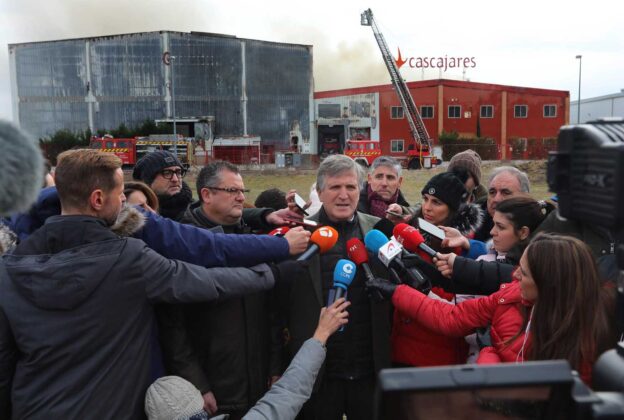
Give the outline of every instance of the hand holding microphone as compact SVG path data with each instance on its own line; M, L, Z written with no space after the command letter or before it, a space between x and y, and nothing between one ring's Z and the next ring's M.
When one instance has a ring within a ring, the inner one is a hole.
M325 253L335 245L338 239L338 232L333 228L329 226L323 226L313 232L310 238L311 246L297 258L297 261L302 261L310 259L314 255L319 252L321 253ZM287 233L289 233L299 228L293 228Z
M305 230L301 227L294 227L296 228L291 228L284 232L283 236L288 242L290 255L296 255L301 253L305 251L308 245L311 236L310 232Z

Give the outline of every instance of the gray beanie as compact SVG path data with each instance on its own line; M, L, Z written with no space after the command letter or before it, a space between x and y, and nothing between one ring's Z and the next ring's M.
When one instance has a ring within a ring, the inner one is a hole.
M153 181L160 171L168 167L178 166L178 167L183 168L183 166L179 159L172 152L161 150L157 150L144 155L136 164L133 173L133 178L136 180L140 180L151 186Z
M194 416L200 416L206 413L203 409L204 401L200 391L189 382L181 377L175 376L166 376L158 379L147 389L145 400L145 410L148 420L178 420L187 419ZM208 418L207 414L204 418Z

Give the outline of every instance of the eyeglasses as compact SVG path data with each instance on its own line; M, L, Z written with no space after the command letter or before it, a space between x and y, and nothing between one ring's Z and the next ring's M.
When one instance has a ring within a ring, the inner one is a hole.
M206 187L206 188L214 190L221 191L228 193L232 195L238 195L239 193L246 194L244 193L248 193L251 191L249 189L231 188L211 187Z
M186 173L186 169L177 169L175 170L165 169L160 172L160 173L165 179L170 180L172 179L174 174L180 179L184 177Z

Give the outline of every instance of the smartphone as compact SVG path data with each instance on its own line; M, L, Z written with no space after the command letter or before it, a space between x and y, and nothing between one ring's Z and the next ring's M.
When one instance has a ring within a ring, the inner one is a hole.
M306 216L310 215L306 212L307 204L306 202L299 194L295 193L294 198L295 204L300 211Z
M404 215L399 213L387 210L386 209L386 214L388 214L396 217L403 218L404 216Z
M304 220L299 220L292 218L284 216L283 219L296 224L299 225L315 228L318 227L318 223L314 221L310 220L302 219Z

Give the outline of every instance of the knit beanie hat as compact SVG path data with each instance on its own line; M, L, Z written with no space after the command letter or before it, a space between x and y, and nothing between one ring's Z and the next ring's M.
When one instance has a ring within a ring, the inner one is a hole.
M150 185L161 170L168 167L177 166L183 169L183 166L177 156L168 151L161 150L157 150L144 155L136 164L133 173L133 178L144 182L149 185Z
M453 210L457 210L461 204L466 200L468 193L464 185L457 176L449 172L445 172L436 175L430 179L421 192L421 194L428 194L437 198L449 206Z
M204 402L203 398L199 390L186 380L177 376L166 376L158 379L147 389L145 400L145 411L149 420L177 420L188 419L192 417L198 418L208 418L207 414L203 417L202 414L206 414L203 408Z
M476 186L480 185L481 173L481 159L478 153L471 149L466 150L456 154L451 158L447 171L450 172L453 168L458 167L464 168L473 176Z

